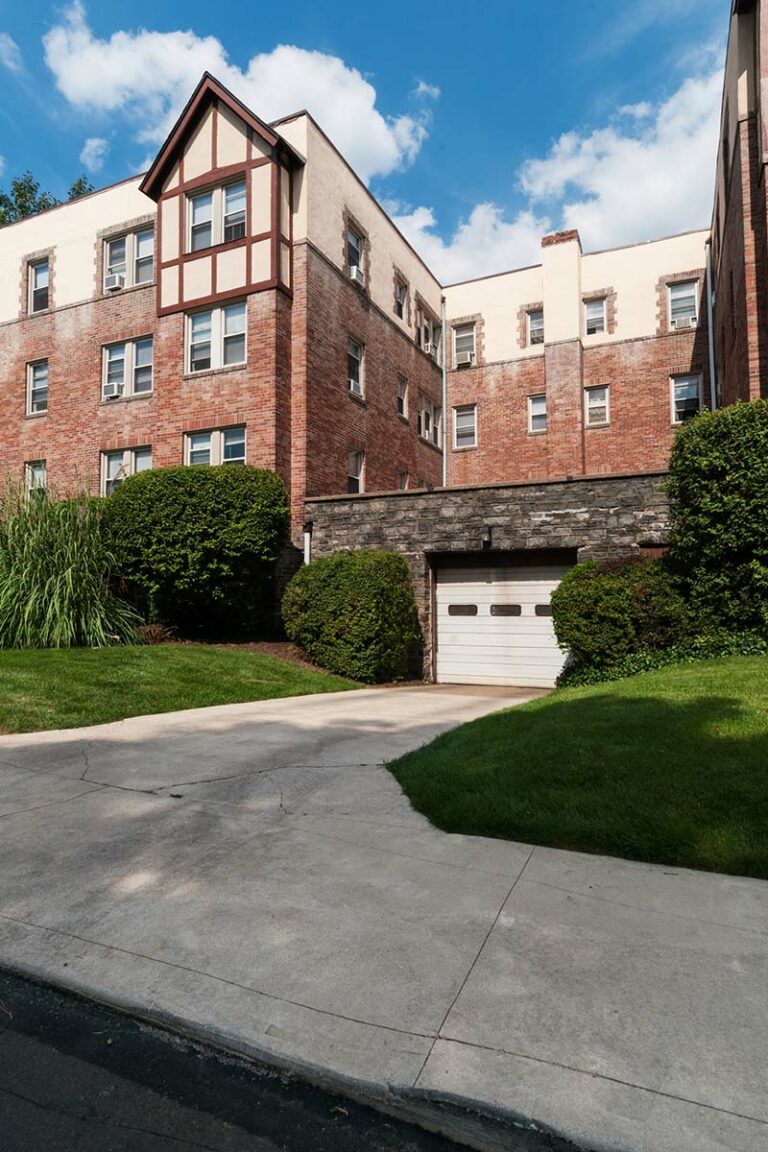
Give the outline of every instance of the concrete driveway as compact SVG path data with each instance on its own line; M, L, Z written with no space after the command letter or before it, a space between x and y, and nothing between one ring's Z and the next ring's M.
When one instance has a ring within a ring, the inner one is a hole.
M415 813L381 763L457 724L535 695L512 690L412 687L238 705L138 719L84 730L0 738L0 964L76 989L248 1052L406 1100L414 1110L432 1096L452 1096L545 1125L588 1148L655 1152L764 1152L768 1138L768 884L440 833Z

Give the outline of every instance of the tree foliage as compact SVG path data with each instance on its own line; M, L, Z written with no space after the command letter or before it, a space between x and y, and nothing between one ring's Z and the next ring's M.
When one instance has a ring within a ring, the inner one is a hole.
M30 171L26 171L22 176L12 178L9 192L0 191L0 226L13 223L59 205L61 201L48 192L41 191L39 182L35 179ZM68 200L72 201L93 191L93 186L83 174L72 183L68 193Z

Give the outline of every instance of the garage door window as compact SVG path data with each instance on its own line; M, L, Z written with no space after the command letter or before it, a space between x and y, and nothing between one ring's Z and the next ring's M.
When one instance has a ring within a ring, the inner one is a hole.
M518 617L522 615L522 606L518 604L491 604L490 611L491 616L504 617Z
M552 612L551 605L547 604L537 604L535 607L535 615L538 617L552 617Z
M448 607L448 616L461 616L466 617L473 616L477 616L478 612L477 605L465 604L450 604Z

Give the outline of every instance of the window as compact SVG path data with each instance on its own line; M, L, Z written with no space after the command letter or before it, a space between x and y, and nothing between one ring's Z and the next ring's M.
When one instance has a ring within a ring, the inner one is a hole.
M416 319L416 342L425 352L437 360L441 333L441 326L437 319L423 306L419 304L417 308Z
M244 425L221 429L216 429L200 432L188 433L185 437L185 461L188 465L199 466L226 464L244 464L246 459L246 429Z
M33 313L49 309L49 261L46 259L29 265L29 311Z
M404 491L408 489L410 485L410 477L408 471L401 471L398 475L398 490Z
M48 383L49 373L47 359L27 365L27 415L46 413L48 409Z
M101 454L101 489L103 495L110 497L126 477L152 468L152 450L149 446L137 448L105 452Z
M544 315L543 310L535 310L528 313L528 326L529 346L544 344Z
M701 375L680 375L671 378L671 392L672 424L681 424L695 416L701 410Z
M401 319L407 319L406 315L408 295L408 288L407 283L396 277L395 284L395 313Z
M105 346L103 352L103 368L102 391L103 399L111 399L124 395L138 395L150 393L153 387L153 338L150 336L131 341Z
M541 395L529 396L528 401L529 423L529 433L545 432L547 429L547 419L546 396L542 394Z
M215 245L233 242L244 238L246 234L247 205L246 182L243 178L226 185L189 196L187 202L187 250L193 252L203 250Z
M697 301L698 281L688 281L669 285L669 311L670 325L673 329L690 327L697 322Z
M352 227L348 227L347 232L346 258L348 267L351 269L356 267L363 271L363 253L364 241L362 236Z
M348 452L347 465L347 492L351 494L359 493L363 491L364 475L364 452L356 450Z
M242 301L218 308L192 313L187 317L188 361L188 371L192 373L217 369L228 366L244 364L247 358L247 346L246 332L247 316L246 303Z
M610 419L609 400L609 388L604 386L585 389L585 410L586 424L590 427L608 424Z
M585 306L586 334L591 335L605 332L606 328L606 301L604 297L599 299L586 301Z
M402 375L398 375L397 408L397 412L400 417L408 420L408 381L406 377Z
M476 355L476 347L475 326L474 322L453 327L454 339L454 363L456 367L474 363Z
M350 338L348 342L348 383L349 391L353 394L361 397L363 394L363 360L364 350L363 345Z
M467 604L448 604L448 615L454 617L475 617L479 614L477 605Z
M473 448L477 446L476 421L476 405L467 405L454 408L454 449Z
M128 287L151 282L154 274L154 233L151 228L142 231L113 238L106 241L104 267L105 289L118 286ZM115 283L114 277L123 278Z
M422 438L439 447L442 442L442 408L422 395L419 399L418 433Z
M47 486L47 465L45 460L37 460L25 462L25 488L28 493L44 493Z

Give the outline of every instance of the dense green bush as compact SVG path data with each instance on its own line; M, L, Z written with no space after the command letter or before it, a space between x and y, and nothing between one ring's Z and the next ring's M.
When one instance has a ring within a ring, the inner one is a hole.
M134 642L141 619L132 607L110 592L110 577L115 565L114 557L105 543L101 527L104 503L85 494L62 502L53 502L40 492L33 492L30 497L9 490L0 508L0 648L36 648L99 647L121 642Z
M588 561L576 566L567 573L552 597L553 622L559 645L570 652L572 665L606 669L631 655L647 649L668 647L682 642L691 632L690 613L662 560L627 559L602 563Z
M150 621L177 627L188 635L254 634L267 622L274 607L274 568L288 530L289 514L285 485L276 474L243 465L223 465L209 468L174 467L140 473L126 479L106 502L105 526L126 593Z
M403 557L383 551L361 550L319 559L300 569L287 588L282 604L283 618L287 634L313 661L335 673L366 683L384 682L404 678L408 673L410 651L419 634L418 620L408 565Z
M703 413L678 433L672 452L668 488L671 499L670 565L681 580L693 609L708 627L741 630L768 627L768 401L760 400L747 404L736 404L712 413Z
M698 637L667 648L642 650L628 655L608 666L595 666L569 664L558 679L558 686L586 685L615 680L675 664L688 664L715 658L735 656L759 656L768 655L768 635L758 632L731 633L717 632Z

